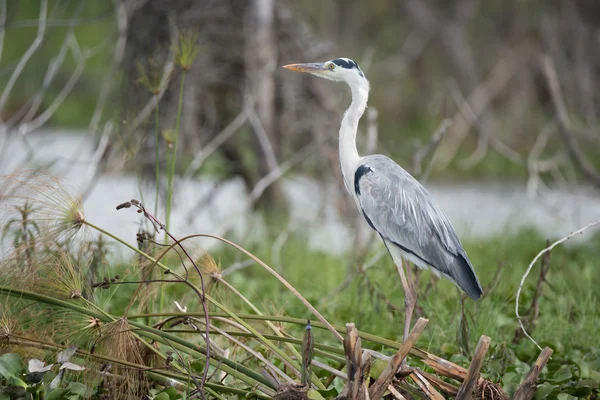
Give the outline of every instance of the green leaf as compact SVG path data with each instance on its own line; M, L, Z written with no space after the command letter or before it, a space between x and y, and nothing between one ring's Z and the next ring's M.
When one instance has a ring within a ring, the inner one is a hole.
M71 393L76 394L82 397L83 398L87 398L91 397L94 393L94 390L81 383L77 382L71 382L67 387L67 388Z
M25 366L21 358L18 354L12 353L8 353L0 356L0 374L4 375L3 370L11 374L15 375L19 375L24 370Z
M577 397L575 397L571 395L564 393L560 393L557 397L558 400L577 400Z
M166 392L162 392L158 394L154 397L154 400L170 400L170 398L169 394L165 393Z
M307 392L307 397L312 400L325 400L325 398L316 390L312 389Z
M12 376L7 379L7 382L9 386L13 386L25 388L28 388L28 384L17 376Z
M66 395L69 391L67 389L61 388L56 388L58 389L51 390L48 394L46 398L46 400L62 400L66 399Z
M176 399L178 395L178 394L177 390L173 387L168 387L163 390L163 393L167 393L171 399Z
M565 382L571 379L573 375L572 374L570 366L566 365L564 365L555 372L552 377L552 381L559 383Z
M375 379L379 378L379 377L383 372L387 366L389 362L380 359L376 359L374 363L372 364L370 372L371 377Z
M318 392L325 398L335 398L337 397L339 393L337 389L334 387L331 388L327 390L319 390Z
M592 389L598 389L599 385L599 382L595 380L589 379L585 379L587 380L582 380L577 383L576 387L589 387Z
M537 386L538 387L534 397L537 399L546 399L550 394L556 390L558 390L558 386L553 385L547 382L545 382Z
M11 400L9 395L5 393L0 393L0 400Z

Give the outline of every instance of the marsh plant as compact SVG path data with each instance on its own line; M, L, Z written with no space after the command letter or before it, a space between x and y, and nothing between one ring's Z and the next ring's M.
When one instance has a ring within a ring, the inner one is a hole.
M421 318L405 344L396 341L400 334L398 301L389 297L395 290L387 273L361 266L356 280L340 266L344 261L309 252L305 243L286 259L286 271L311 282L305 289L308 299L256 254L226 238L204 233L181 237L171 229L184 86L187 72L199 53L198 35L186 30L172 50L174 70L163 71L161 79L156 72L139 67L139 83L147 87L154 100L155 188L152 205L141 198L123 198L121 204L105 204L102 213L117 213L124 221L140 223L136 238L121 238L103 228L102 222L86 218L81 197L68 183L43 172L25 171L1 178L0 187L1 227L0 296L0 399L128 399L255 398L262 399L294 397L312 399L359 396L420 398L425 390L454 397L465 378L473 341L487 329L501 336L507 330L506 315L497 311L506 305L506 296L494 294L500 278L490 278L486 296L496 297L475 314L457 305L455 292L436 290L439 282L418 276L427 292L436 292L425 305L437 327L416 343L428 322ZM561 358L549 364L543 376L542 393L555 397L561 392L576 396L596 396L600 379L600 357L578 353L565 364ZM512 394L527 372L535 354L501 342L492 348L478 388L482 398L504 398L504 391ZM175 75L179 78L178 110L174 126L164 126L158 115L161 95ZM222 271L221 261L201 248L210 240L223 245L218 251L223 258L246 266L245 272ZM528 325L533 330L540 315L540 297L546 269L531 298ZM415 345L440 349L451 360L444 360ZM133 158L140 142L126 145L127 157ZM397 375L399 364L409 354L410 367ZM595 330L596 326L578 326L582 338ZM335 315L335 326L312 305L318 302L329 318ZM595 297L579 313L592 313ZM260 252L274 247L266 237ZM131 255L126 261L117 261L124 249ZM356 329L350 320L378 335ZM166 182L163 200L160 189L161 177ZM345 281L338 289L331 287Z

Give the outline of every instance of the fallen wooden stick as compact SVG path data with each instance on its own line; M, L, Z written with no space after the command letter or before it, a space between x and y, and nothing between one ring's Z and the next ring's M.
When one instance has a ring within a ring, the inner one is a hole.
M445 381L434 375L421 370L417 370L422 376L426 379L435 387L442 392L451 396L455 397L458 392L458 387L451 384Z
M387 366L383 372L369 389L369 395L370 399L378 399L382 397L398 370L402 362L409 352L409 351L414 345L428 323L428 320L420 317L414 326L406 340L400 347L396 354L392 357L390 359Z
M441 375L455 379L461 382L466 378L468 370L456 364L421 349L411 348L410 354L420 359L434 370Z
M419 371L415 370L410 376L411 378L419 387L428 398L434 400L444 400L444 398L441 394L437 392L430 382L426 379L424 377Z
M474 356L464 381L458 391L456 398L458 400L470 400L474 389L479 379L479 372L483 364L484 359L490 344L490 339L488 336L482 335L476 348Z
M518 388L512 400L528 400L532 398L535 394L537 390L536 382L539 375L554 351L548 347L545 347L542 351L534 364L528 373L526 377L522 383Z

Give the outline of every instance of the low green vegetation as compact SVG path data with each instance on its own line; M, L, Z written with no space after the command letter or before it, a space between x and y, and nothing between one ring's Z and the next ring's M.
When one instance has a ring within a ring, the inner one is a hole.
M342 391L344 380L331 375L331 370L344 367L344 351L339 342L315 315L261 263L273 263L283 277L344 335L344 324L352 321L363 334L363 347L390 356L400 346L403 296L394 266L377 243L365 257L335 256L310 250L302 233L291 234L275 258L272 253L274 239L266 238L245 250L225 243L209 255L200 251L212 237L171 238L169 248L162 247L163 238L154 235L152 225L161 230L161 224L137 201L126 201L116 209L127 222L141 218L148 230L139 232L137 247L106 241L111 234L86 218L79 202L48 176L28 176L24 179L15 177L3 200L6 216L3 234L4 255L0 269L0 347L8 366L0 370L0 393L27 393L24 398L125 398L143 393L156 399L197 397L200 387L209 398L232 395L272 397L280 383L310 381L321 397L333 397ZM462 300L459 291L448 281L433 279L429 272L414 272L419 294L417 314L430 320L409 358L410 366L433 372L420 361L424 350L467 368L480 335L491 336L492 342L481 375L510 394L516 390L540 351L521 333L514 315L515 295L522 275L532 258L547 244L535 231L523 231L515 235L464 243L483 284L486 295L479 301ZM543 345L556 351L540 376L538 398L596 397L600 380L600 350L593 339L600 327L600 317L596 311L600 280L594 272L600 238L595 237L586 242L556 248L530 275L521 298L521 311L530 334ZM114 264L110 253L119 246L130 247L131 262ZM73 367L55 381L65 361L57 361L65 350L70 349ZM311 319L314 352L306 352L306 319ZM209 320L211 363L206 367L206 346L202 336ZM31 378L32 369L51 365L40 377ZM306 353L322 364L306 369ZM419 390L409 381L398 383L403 390ZM374 364L371 376L375 380L382 369ZM244 267L230 274L232 264Z

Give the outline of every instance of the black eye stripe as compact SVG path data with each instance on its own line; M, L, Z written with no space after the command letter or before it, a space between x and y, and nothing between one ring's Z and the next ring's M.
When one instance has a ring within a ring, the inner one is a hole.
M354 68L359 69L358 65L352 60L339 58L337 59L332 60L333 63L340 67L348 69L352 69Z

